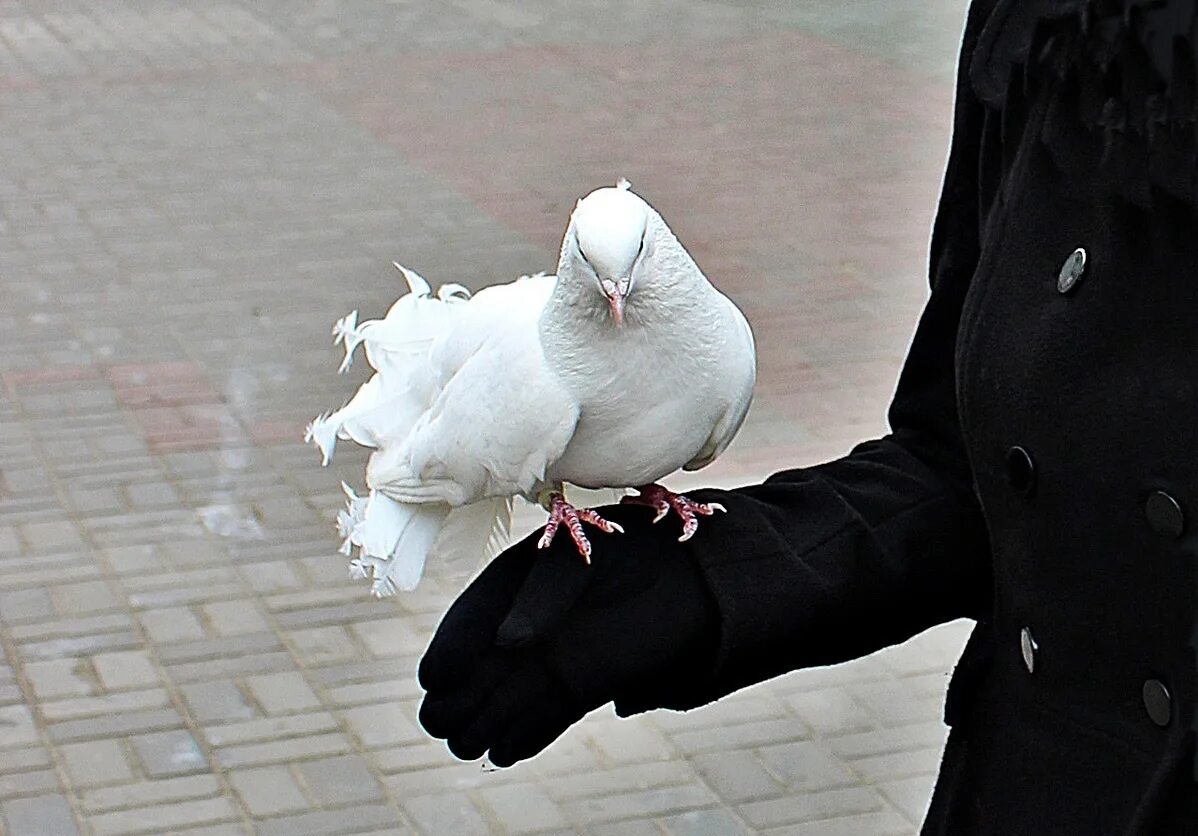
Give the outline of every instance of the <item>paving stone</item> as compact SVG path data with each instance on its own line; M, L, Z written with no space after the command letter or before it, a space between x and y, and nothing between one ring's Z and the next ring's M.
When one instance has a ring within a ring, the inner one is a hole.
M155 778L192 773L208 769L207 759L192 735L184 730L141 735L130 739L147 775Z
M183 720L176 710L172 708L132 711L53 723L47 729L47 735L52 741L61 742L95 739L112 736L118 736L179 727L183 725Z
M825 690L804 692L789 695L785 700L806 724L817 732L824 735L834 735L867 730L873 728L877 722L853 700L847 691L841 688L830 688Z
M703 779L727 802L736 803L780 795L784 790L784 785L767 770L752 751L731 751L693 757L692 761Z
M264 632L270 629L253 600L241 599L239 600L215 602L204 605L200 608L212 630L219 636L233 636Z
M144 610L137 614L151 641L157 643L181 642L199 640L204 637L203 628L194 614L188 608L171 608L159 610Z
M124 782L132 779L133 775L123 749L119 741L110 739L101 740L63 745L59 747L72 785L77 788Z
M38 734L30 708L21 704L0 707L0 750L31 745L38 741ZM5 754L0 760L13 756L10 752Z
M52 618L56 613L47 590L39 588L0 591L0 619L10 623L16 623L21 621Z
M401 805L423 832L430 833L454 833L463 836L484 835L492 832L476 806L464 794L437 794L401 799Z
M258 712L250 705L242 691L231 681L212 681L179 686L192 715L200 723L219 721L243 720L257 716Z
M298 671L246 677L246 684L252 695L268 714L294 713L321 707L321 702Z
M222 746L280 738L285 738L335 730L339 728L339 723L334 716L326 712L315 712L310 714L285 716L217 725L209 725L205 730L205 736L213 745Z
M328 834L351 833L362 833L368 829L383 828L383 832L395 832L400 825L399 816L391 807L383 805L358 804L340 810L324 811L274 818L256 822L257 836L324 836ZM459 831L448 830L435 832L455 833Z
M38 698L47 699L57 697L86 695L92 693L95 687L94 676L88 660L79 658L67 658L25 663L24 670Z
M660 823L671 836L713 836L719 834L730 836L752 833L731 811L721 809L692 811L660 819Z
M124 712L170 706L170 696L164 688L152 688L143 690L103 694L92 697L70 698L40 703L42 716L49 721L57 721L92 716L117 714Z
M383 793L367 762L358 755L342 756L298 763L295 767L311 795L323 806L332 806L352 801L368 801L380 799Z
M822 791L789 793L785 798L747 803L739 807L739 812L753 826L764 829L791 823L856 816L860 814L877 812L885 809L885 802L877 790L871 787L849 787Z
M302 738L286 739L256 744L247 744L222 748L217 752L217 760L226 768L283 762L290 762L307 757L344 753L352 749L350 741L342 733L312 735Z
M426 734L403 713L402 704L395 702L355 707L339 712L349 727L366 748L404 744L418 743L426 739Z
M220 792L220 785L214 775L191 775L181 777L147 781L79 791L80 804L87 812L99 812L123 808L150 806L161 803L213 796Z
M295 648L297 655L304 664L316 666L333 662L349 660L360 655L358 650L343 627L335 626L322 627L290 631L288 635Z
M51 769L34 769L0 775L0 798L14 798L27 795L40 795L50 792L56 792L60 789L58 777L55 771Z
M180 826L237 818L237 812L230 799L220 797L209 799L173 802L154 806L96 814L89 817L89 823L98 836L106 836L110 834L179 832Z
M808 791L852 784L855 780L853 775L826 750L821 743L804 741L760 748L759 753L765 765L793 789Z
M558 805L540 788L534 784L524 783L505 786L487 787L480 790L479 795L502 827L509 833L518 833L565 828L567 823Z
M246 807L255 816L270 816L309 808L309 804L289 770L284 765L251 769L235 769L228 773L229 780Z
M79 831L69 805L65 797L56 793L28 798L6 800L0 803L0 807L7 825L6 833L10 836L77 836Z
M120 690L149 687L159 684L159 676L152 663L147 652L143 650L98 654L92 657L92 662L103 686L110 690Z

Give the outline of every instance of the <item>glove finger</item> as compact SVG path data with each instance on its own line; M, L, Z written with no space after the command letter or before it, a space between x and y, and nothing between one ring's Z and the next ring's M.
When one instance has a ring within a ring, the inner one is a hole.
M597 570L595 565L585 563L579 555L553 550L535 559L527 576L516 595L508 614L499 627L495 642L501 647L512 648L538 643L554 633L555 629L593 581Z
M505 679L512 675L515 662L511 654L493 651L478 664L474 675L469 683L448 691L428 691L420 706L418 718L423 728L433 737L445 739L468 727L483 708L485 702L491 698L497 686Z
M507 767L536 755L542 751L582 718L585 712L574 703L556 694L551 694L529 707L527 711L514 719L489 748L489 760L496 767Z
M492 650L497 630L511 608L512 601L527 576L535 553L520 545L495 558L461 594L450 607L441 621L419 665L418 682L427 691L452 691L470 681L478 664Z
M450 751L461 760L473 760L479 758L512 724L517 718L527 713L531 706L540 704L553 695L564 701L569 698L547 671L542 660L526 657L524 665L496 687L468 727L460 733L450 736L447 740Z

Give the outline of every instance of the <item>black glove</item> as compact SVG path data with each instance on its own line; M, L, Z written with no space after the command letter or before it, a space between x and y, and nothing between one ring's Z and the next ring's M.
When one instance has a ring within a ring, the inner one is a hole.
M676 517L651 525L652 510L613 505L597 510L606 518L624 526L626 534L607 534L586 528L594 548L591 566L584 563L563 529L547 550L537 550L538 532L494 559L447 611L419 667L419 681L427 692L420 710L420 722L432 736L446 739L453 754L466 761L490 752L490 763L504 767L537 754L588 712L613 700L620 717L658 707L688 709L717 698L708 686L719 638L719 615L687 545L676 542L680 529Z

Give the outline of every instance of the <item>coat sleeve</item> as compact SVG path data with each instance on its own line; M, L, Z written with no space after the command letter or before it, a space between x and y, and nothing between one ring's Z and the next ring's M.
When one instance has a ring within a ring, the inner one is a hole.
M932 239L930 263L932 293L921 318L889 412L890 434L861 444L840 460L775 474L762 484L704 496L724 504L728 512L705 522L704 534L692 546L718 609L721 629L712 698L796 668L840 662L900 642L933 625L960 617L977 617L987 610L992 587L988 535L976 496L958 418L955 379L955 345L963 300L979 255L979 230L985 197L979 185L987 176L980 159L985 112L959 70L951 149ZM961 65L966 67L983 12L975 7L966 26Z

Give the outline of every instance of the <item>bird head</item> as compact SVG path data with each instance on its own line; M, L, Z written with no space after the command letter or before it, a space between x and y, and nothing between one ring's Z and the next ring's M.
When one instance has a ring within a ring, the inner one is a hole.
M572 215L563 246L560 266L604 298L615 326L623 325L627 302L652 242L647 240L652 211L645 201L630 191L625 180L617 186L597 189L580 200Z

